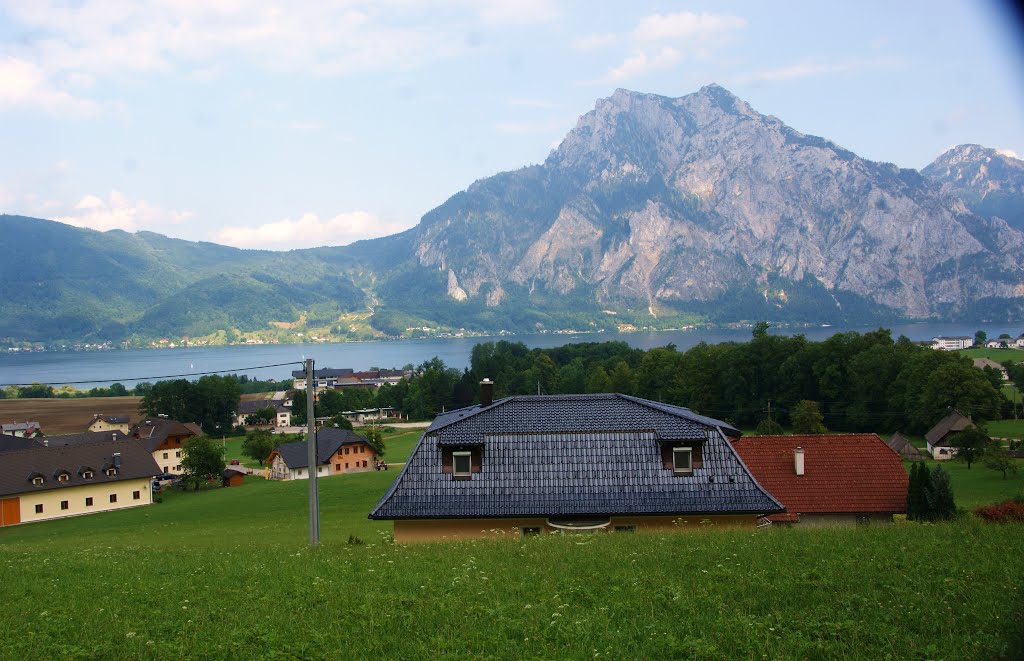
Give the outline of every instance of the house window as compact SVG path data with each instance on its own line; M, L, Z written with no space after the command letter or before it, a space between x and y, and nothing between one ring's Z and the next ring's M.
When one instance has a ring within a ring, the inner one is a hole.
M347 470L350 466L350 463L348 462L345 463L345 467Z
M350 448L346 447L345 449L344 447L344 454L347 455L350 453Z
M363 460L362 463L362 467L367 467L368 465L368 464L367 460Z
M65 500L60 502L60 509L63 510L68 510L69 508L69 501Z
M69 479L69 475L65 473L62 473L58 475L58 481L62 483L67 482Z
M176 458L180 458L181 456L181 451L179 450L178 452L177 450L175 454Z
M116 476L117 472L116 468L111 467L106 470L106 474L111 477Z
M109 497L109 502L112 503L116 503L117 501L117 494L110 494Z
M692 474L692 449L688 447L682 448L673 448L673 469L676 474Z
M471 477L472 471L472 453L468 451L458 451L452 453L453 461L453 476L466 478Z
M633 524L627 524L623 525L618 525L614 526L614 532L631 533L636 532L637 527Z
M521 527L521 536L524 537L533 536L537 536L541 534L541 527Z
M139 491L133 491L133 500L140 500L141 498L141 492Z
M169 468L168 466L164 466L163 469L163 471L165 474L169 472Z
M336 471L340 471L341 469L341 465L340 463L336 463L335 465L335 469Z
M85 506L90 507L93 505L93 497L89 497L85 498Z
M169 453L165 452L164 451L162 459L168 459L169 457Z
M40 476L35 476L32 481L33 485L38 486L40 486L44 484L44 478Z
M90 470L85 470L87 471L83 471L82 475L83 479L92 479L93 477L93 472Z
M43 512L43 504L36 504L35 507L35 513L38 514L42 514Z

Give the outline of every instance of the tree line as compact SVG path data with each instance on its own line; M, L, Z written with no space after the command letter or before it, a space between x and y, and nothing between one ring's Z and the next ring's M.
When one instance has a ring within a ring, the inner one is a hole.
M130 388L116 382L107 387L96 387L86 390L78 389L71 385L54 386L37 382L27 385L12 385L0 389L0 399L14 399L55 398L61 399L103 397L144 396L154 387L154 383L143 381ZM291 387L292 381L258 380L245 375L230 374L226 376L237 380L242 394L269 392L286 390Z
M682 352L673 345L647 350L633 348L623 342L585 343L546 349L530 349L521 342L500 341L477 344L472 350L470 367L462 371L448 367L437 357L418 365L412 379L365 394L367 406L392 406L415 418L430 418L443 411L479 402L479 381L486 376L495 382L495 399L509 395L618 392L687 407L748 430L768 421L792 427L796 417L813 421L820 414L821 428L838 431L900 431L923 434L952 407L980 422L997 419L1009 413L1010 403L999 393L999 371L975 369L971 360L955 352L939 351L916 344L903 336L894 340L888 330L840 333L822 341L810 341L802 336L770 335L766 322L755 326L750 342L702 343Z

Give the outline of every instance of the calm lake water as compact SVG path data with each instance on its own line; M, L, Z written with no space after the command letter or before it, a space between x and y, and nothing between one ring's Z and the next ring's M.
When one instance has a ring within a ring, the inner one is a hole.
M358 371L374 367L387 368L420 363L437 355L450 367L468 368L472 347L477 343L492 340L522 341L530 347L548 348L574 343L598 341L624 341L637 348L647 349L672 343L682 350L703 342L747 341L751 335L750 329L698 329L690 331L615 334L611 333L568 335L526 335L501 338L465 338L324 344L240 346L67 353L0 354L0 385L37 382L57 385L72 383L83 389L119 382L129 387L140 381L154 381L186 374L228 370L260 379L285 379L306 358L315 358L317 367L352 368ZM890 326L893 336L905 335L914 341L927 340L938 335L972 335L981 327L993 338L1004 332L1016 337L1024 329L1004 326L922 323ZM818 328L771 329L773 333L790 335L800 333L812 340L822 340L835 333L851 330L862 332L874 330L875 326L859 328L824 327ZM272 367L283 363L295 364Z

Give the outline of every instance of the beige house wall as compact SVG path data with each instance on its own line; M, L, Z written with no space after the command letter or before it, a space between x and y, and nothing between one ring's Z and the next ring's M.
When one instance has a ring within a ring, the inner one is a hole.
M816 514L800 513L798 525L801 527L852 526L862 522L876 524L893 522L892 514L884 513L840 513Z
M130 425L128 423L118 424L112 424L101 419L89 424L88 431L93 432L117 431L127 435L130 429Z
M151 480L147 477L138 479L83 485L16 494L20 499L20 516L23 523L82 515L152 504ZM93 506L85 506L86 497L93 497ZM68 501L68 510L62 510L60 506L62 501ZM116 503L110 503L110 494L117 494ZM36 508L39 504L43 505L43 513L36 513ZM135 491L139 492L139 500L132 499Z
M183 451L180 446L176 448L172 447L155 450L152 454L154 459L162 472L177 475L184 474L181 465ZM163 458L166 453L167 458Z
M507 536L519 537L523 528L528 527L540 528L542 535L559 531L547 524L547 518L502 518L484 519L418 519L394 521L394 541L399 544ZM636 526L636 532L659 532L671 530L697 529L709 526L755 528L758 518L753 515L685 515L681 516L629 516L611 517L608 526L597 531L615 532L616 526Z

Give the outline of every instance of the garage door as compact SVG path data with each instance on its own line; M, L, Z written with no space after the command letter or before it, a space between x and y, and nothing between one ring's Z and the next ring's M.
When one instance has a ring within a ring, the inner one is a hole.
M12 525L20 523L20 499L16 497L14 498L0 499L0 526Z

